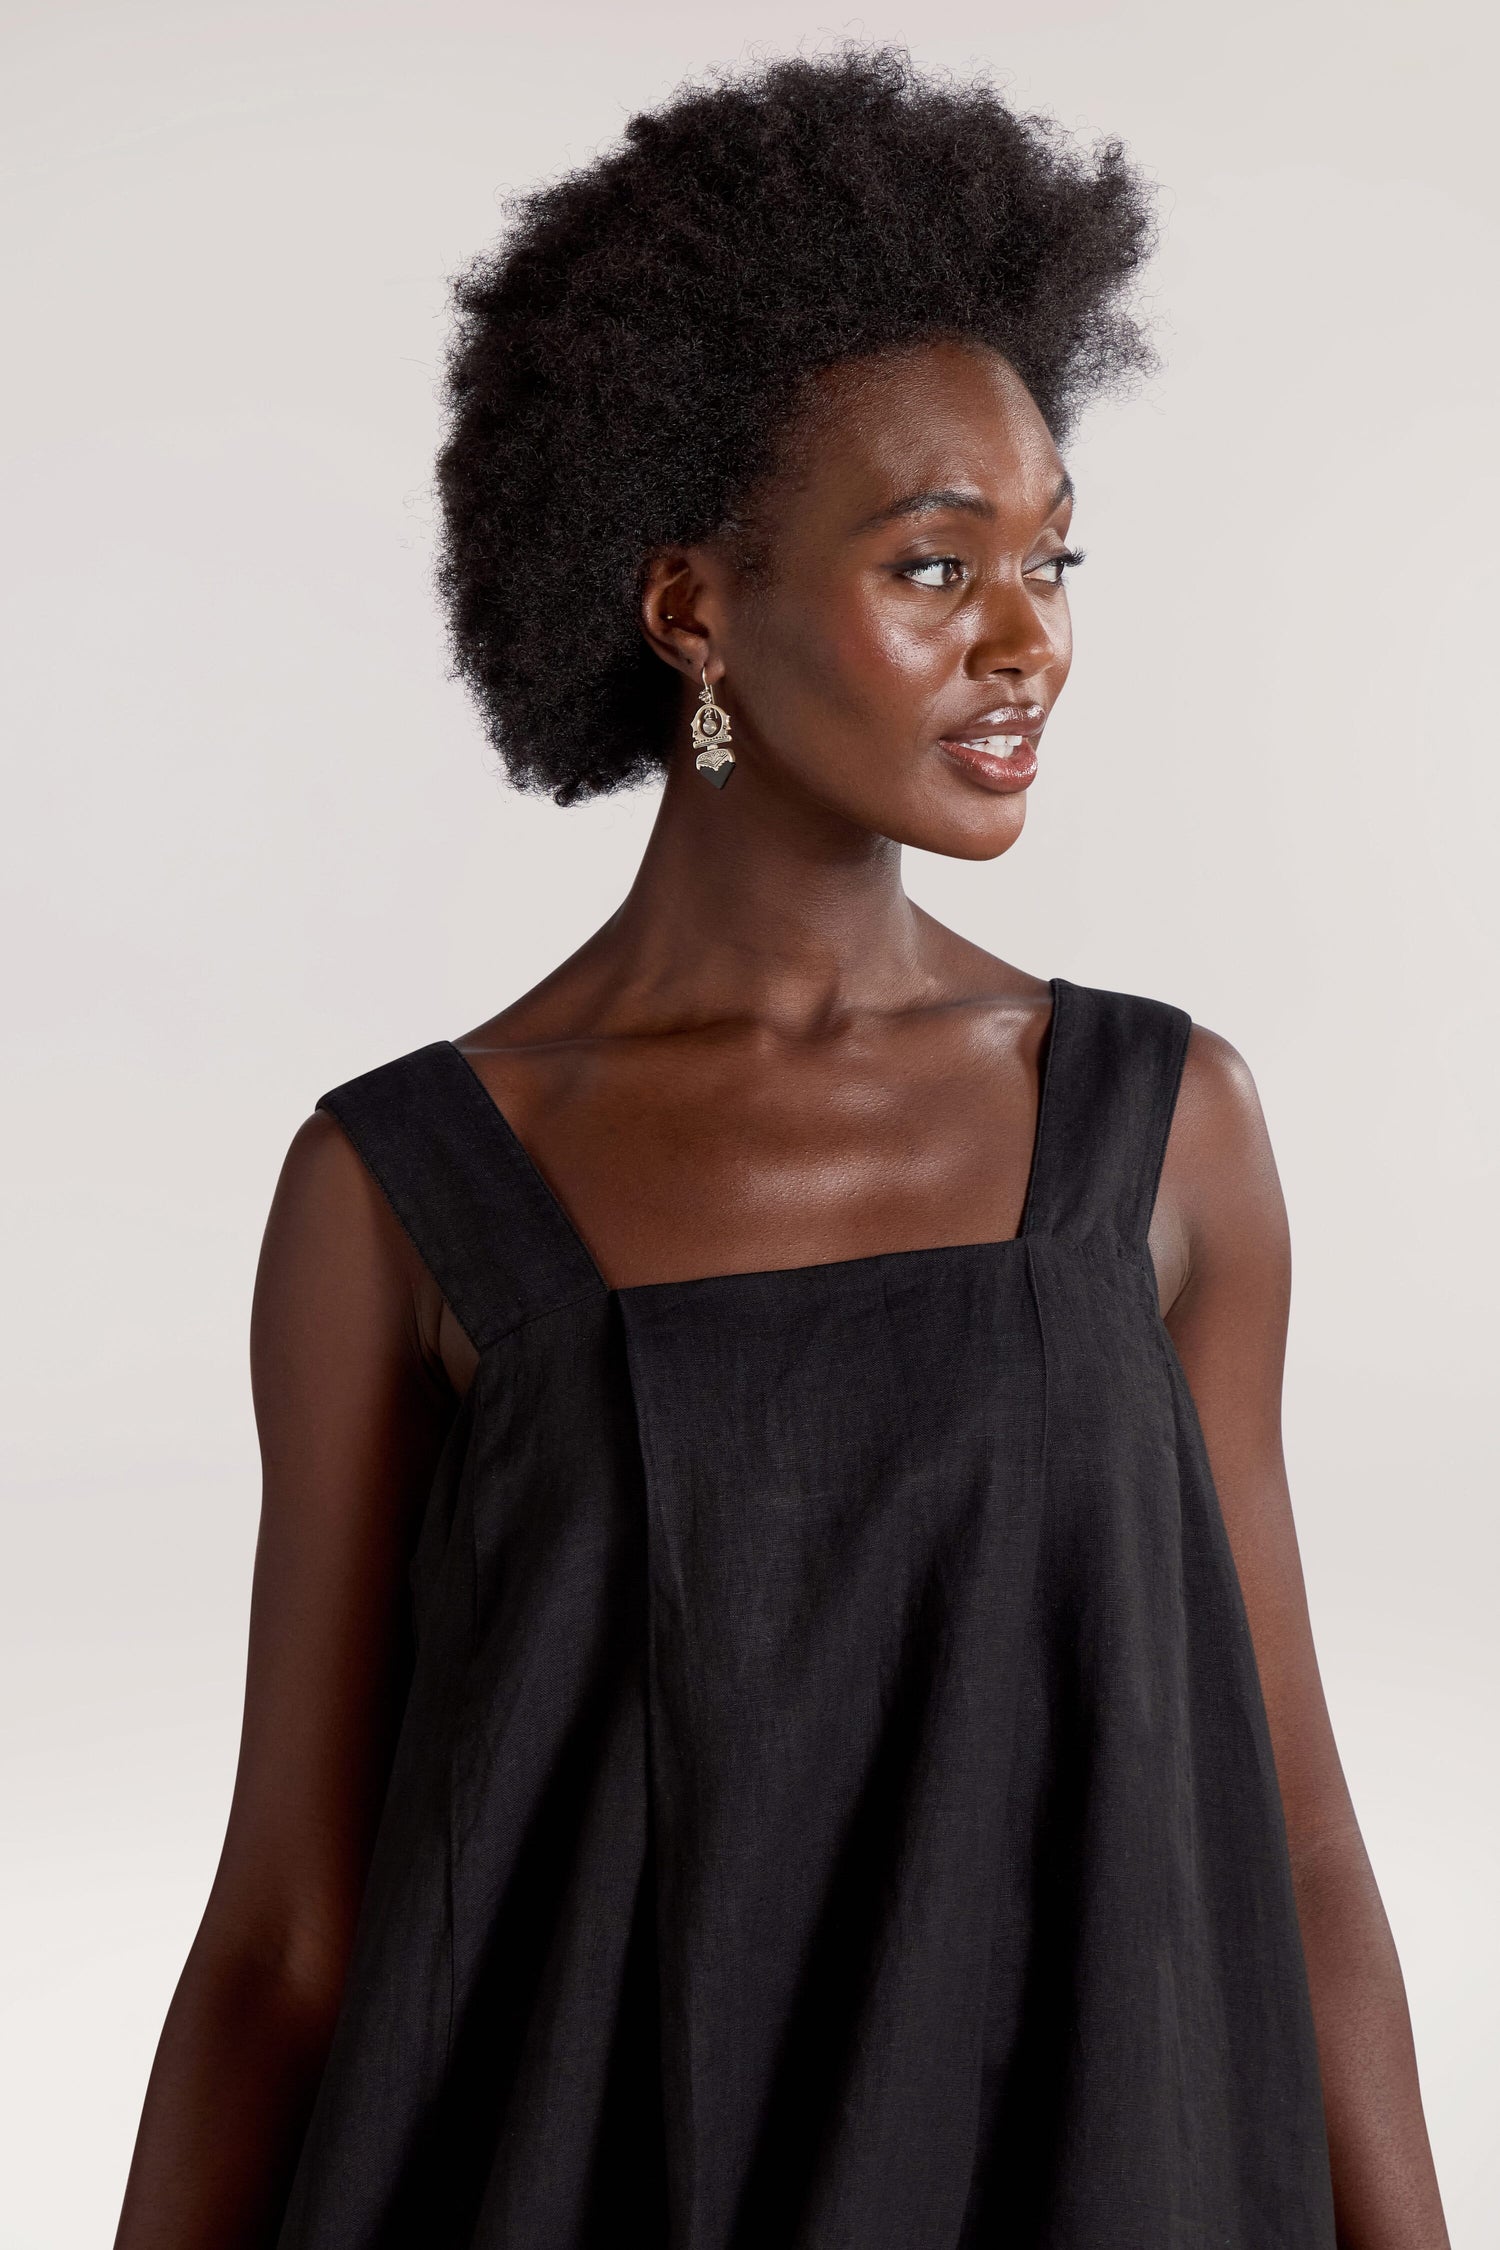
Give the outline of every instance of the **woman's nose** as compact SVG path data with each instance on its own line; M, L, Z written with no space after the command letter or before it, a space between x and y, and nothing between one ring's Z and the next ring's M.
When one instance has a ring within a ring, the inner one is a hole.
M1008 578L994 586L988 594L965 665L969 675L977 679L1004 672L1030 674L1045 668L1064 646L1045 599L1022 578Z

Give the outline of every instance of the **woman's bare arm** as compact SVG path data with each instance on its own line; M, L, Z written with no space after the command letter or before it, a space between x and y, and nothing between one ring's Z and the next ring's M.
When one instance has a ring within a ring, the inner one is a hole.
M171 2004L152 2070L117 2239L117 2250L262 2250L274 2240L335 2017L407 1676L404 1564L453 1405L418 1337L419 1265L374 1184L336 1123L317 1114L299 1130L286 1159L265 1233L252 1312L252 1381L265 1478L253 1588L242 1743L225 1844L205 1913Z
M1177 1280L1165 1316L1196 1403L1241 1583L1264 1692L1285 1815L1323 2079L1340 2250L1448 2250L1448 2239L1427 2136L1403 1978L1335 1745L1314 1649L1282 1451L1281 1392L1290 1287L1290 1257L1284 1204L1256 1090L1241 1057L1211 1033L1194 1031L1163 1178L1162 1200L1175 1241Z

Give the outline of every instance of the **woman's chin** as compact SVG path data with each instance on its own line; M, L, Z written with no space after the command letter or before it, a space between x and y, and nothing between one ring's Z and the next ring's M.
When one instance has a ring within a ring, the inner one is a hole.
M939 856L976 861L999 858L1016 843L1026 823L1026 793L986 798L955 806L945 790L936 803L931 798L912 810L910 820L900 823L900 832L888 830L897 841Z

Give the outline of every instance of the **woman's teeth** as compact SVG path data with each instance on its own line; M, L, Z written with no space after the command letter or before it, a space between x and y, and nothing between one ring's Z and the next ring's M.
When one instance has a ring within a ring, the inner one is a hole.
M999 755L1009 755L1022 746L1025 738L1021 736L997 736L984 735L964 738L952 738L958 746L991 751Z

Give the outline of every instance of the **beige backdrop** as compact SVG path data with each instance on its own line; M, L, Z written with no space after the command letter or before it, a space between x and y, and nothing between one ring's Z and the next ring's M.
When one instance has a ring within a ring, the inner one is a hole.
M431 467L447 273L495 232L501 191L585 159L690 69L841 32L909 38L925 61L993 66L1018 97L1086 133L1117 130L1161 183L1165 242L1150 283L1166 370L1141 396L1096 410L1072 450L1088 564L1073 586L1079 652L1019 850L993 867L911 858L910 887L925 904L1030 969L1167 997L1239 1044L1257 1075L1279 1152L1298 1246L1288 1439L1319 1649L1348 1773L1405 1965L1429 2113L1457 2245L1496 2244L1496 1526L1490 1382L1496 1356L1493 610L1496 602L1494 13L1488 5L1384 0L886 5L820 23L798 5L219 0L9 6L5 79L4 714L7 876L5 1381L3 2002L0 2245L90 2250L108 2240L154 2037L211 1876L231 1781L257 1486L244 1337L260 1228L285 1142L325 1086L432 1037L459 1034L536 978L616 905L652 817L650 793L566 813L507 792L446 669L431 595Z

